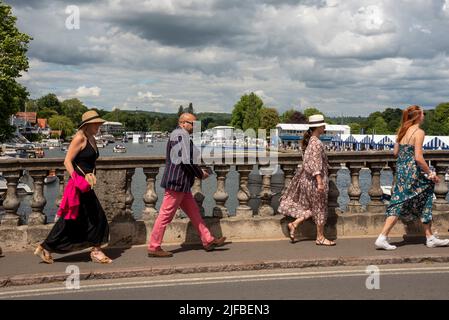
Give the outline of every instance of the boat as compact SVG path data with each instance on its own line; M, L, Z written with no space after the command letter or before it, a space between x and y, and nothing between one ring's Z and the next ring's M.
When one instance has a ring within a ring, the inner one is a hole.
M115 146L114 145L113 152L121 153L125 153L126 151L126 147L124 145L118 144Z
M56 175L55 170L50 170L49 174L44 180L44 184L48 184L53 183L57 180L57 176Z
M19 182L17 186L17 194L22 195L28 195L33 194L33 191L30 186L25 183ZM7 190L7 182L4 178L0 178L0 193L5 192L6 194Z
M35 147L35 153L38 159L39 158L43 158L45 157L45 153L43 148L41 147Z

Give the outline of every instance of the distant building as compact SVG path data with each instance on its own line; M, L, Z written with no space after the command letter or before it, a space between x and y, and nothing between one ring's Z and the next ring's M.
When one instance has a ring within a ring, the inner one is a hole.
M230 126L217 126L213 128L211 130L214 140L227 140L232 139L234 130L234 127Z
M282 142L290 141L295 142L302 140L304 134L309 128L307 124L285 124L281 123L276 126L277 132L278 130L278 135ZM339 136L343 134L350 134L350 127L347 125L326 125L325 134L320 137L321 140L326 141L332 141L332 139Z
M22 119L32 125L36 125L37 123L37 113L35 112L17 112L16 114L16 118Z
M37 120L37 124L39 128L44 129L48 128L48 123L47 119L39 118Z
M122 123L118 122L110 122L108 121L104 123L103 124L100 128L101 133L107 134L118 135L123 134L124 128Z

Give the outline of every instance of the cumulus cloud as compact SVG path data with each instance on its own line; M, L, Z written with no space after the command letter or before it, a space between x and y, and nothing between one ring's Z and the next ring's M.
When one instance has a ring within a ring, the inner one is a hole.
M81 86L74 90L65 90L64 94L61 99L70 98L80 98L80 99L84 98L99 97L101 93L101 88L97 87L98 86L91 87Z
M30 70L20 80L28 87L33 98L52 91L61 96L82 98L85 103L111 109L115 106L176 112L179 105L193 102L197 111L229 111L242 94L252 91L258 93L268 106L277 107L281 112L292 107L303 108L312 105L330 114L367 114L385 106L403 106L410 103L432 106L448 99L446 89L449 84L448 62L449 38L446 34L449 27L449 0L386 0L374 2L370 0L246 0L157 0L128 0L76 1L80 9L81 30L69 30L65 29L66 5L74 5L73 1L38 1L10 0L21 30L32 35L34 39L30 44Z

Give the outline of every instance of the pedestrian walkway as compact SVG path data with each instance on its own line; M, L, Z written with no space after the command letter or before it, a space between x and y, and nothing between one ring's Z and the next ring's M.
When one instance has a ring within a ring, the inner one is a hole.
M99 279L162 275L180 273L195 273L290 268L304 268L313 266L364 265L434 262L449 262L449 247L437 248L427 248L423 241L404 242L402 238L392 238L390 243L398 245L398 249L394 251L381 251L374 248L374 238L358 238L354 239L339 239L335 247L316 246L314 241L307 240L291 244L288 240L282 241L239 242L227 244L210 252L206 252L201 245L177 246L162 246L166 250L171 250L175 255L170 258L151 258L147 256L146 246L137 246L129 248L117 248L105 249L106 254L115 260L111 265L102 265L91 262L88 251L79 252L67 255L54 255L55 263L51 265L41 263L39 258L35 256L30 252L4 252L4 257L0 258L0 287L5 286L31 284L65 280L67 276L65 272L69 265L79 266L81 279Z

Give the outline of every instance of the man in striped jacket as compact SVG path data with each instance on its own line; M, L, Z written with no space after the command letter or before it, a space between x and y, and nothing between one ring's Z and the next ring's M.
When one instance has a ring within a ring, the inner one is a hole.
M196 177L201 179L205 179L209 176L208 172L202 169L194 163L195 155L195 149L189 135L193 132L193 125L196 118L193 114L185 113L180 116L178 123L178 127L171 133L170 138L167 144L166 157L166 164L161 183L161 187L165 188L165 193L159 213L153 227L148 246L148 256L153 257L171 257L173 253L162 250L161 245L166 227L172 220L179 206L188 216L200 235L202 243L206 251L212 250L216 247L222 246L227 238L223 237L217 239L213 237L203 221L198 206L191 193L191 188Z

